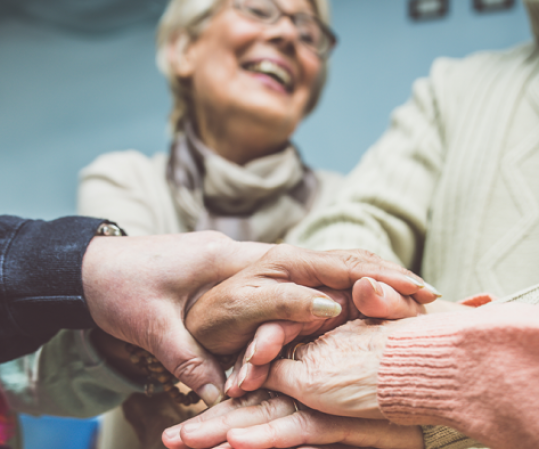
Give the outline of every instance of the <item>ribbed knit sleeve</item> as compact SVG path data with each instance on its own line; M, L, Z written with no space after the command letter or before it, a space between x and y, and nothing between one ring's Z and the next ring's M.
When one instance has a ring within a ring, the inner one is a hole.
M347 177L341 189L330 205L301 223L298 229L296 245L318 250L360 248L373 252L384 258L411 267L416 263L423 244L427 226L429 209L444 161L444 150L442 141L441 116L435 86L430 78L416 81L411 99L392 114L391 126L376 144L368 150L360 162Z
M482 308L472 311L427 316L398 331L389 338L379 372L378 400L385 417L398 424L438 424L450 426L493 448L539 448L539 385L533 381L539 377L539 308L524 304L508 304Z

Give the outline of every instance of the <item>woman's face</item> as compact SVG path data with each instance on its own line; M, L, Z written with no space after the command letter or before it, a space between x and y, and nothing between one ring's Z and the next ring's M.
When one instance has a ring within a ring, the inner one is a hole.
M272 26L244 16L233 7L233 2L229 0L211 20L199 39L189 45L184 54L175 66L177 75L191 81L197 124L203 138L204 128L217 129L216 133L226 135L238 128L251 127L253 138L261 139L267 133L269 146L286 142L302 118L314 88L322 63L313 51L298 41L297 30L289 18L282 18ZM309 0L277 0L282 10L292 14L300 12L315 13Z

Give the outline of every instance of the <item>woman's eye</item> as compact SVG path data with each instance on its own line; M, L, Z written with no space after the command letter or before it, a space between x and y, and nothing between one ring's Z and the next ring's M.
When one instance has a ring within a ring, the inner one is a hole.
M272 17L272 13L267 8L252 6L247 7L247 8L250 14L259 18L263 19L267 19L271 17Z
M254 17L264 20L271 19L275 14L275 9L270 2L262 0L251 0L245 2L243 6L246 11L247 12Z
M310 33L302 33L300 36L301 41L308 44L315 44L316 41L314 36Z
M303 27L298 29L299 33L300 40L305 43L308 44L315 45L319 43L321 33L314 27Z

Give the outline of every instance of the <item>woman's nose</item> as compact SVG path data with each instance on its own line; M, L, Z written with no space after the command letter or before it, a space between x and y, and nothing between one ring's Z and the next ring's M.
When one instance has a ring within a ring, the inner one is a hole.
M291 18L286 16L281 18L278 22L267 28L266 36L268 40L278 44L283 47L292 46L298 42L298 31L296 27Z

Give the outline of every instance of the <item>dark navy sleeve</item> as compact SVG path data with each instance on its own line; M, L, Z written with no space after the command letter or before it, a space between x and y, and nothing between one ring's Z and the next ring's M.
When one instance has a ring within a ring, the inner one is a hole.
M99 226L106 220L81 217L67 217L52 221L27 220L12 216L0 216L0 363L35 351L62 329L90 328L94 326L83 296L82 271L82 262L85 251Z

